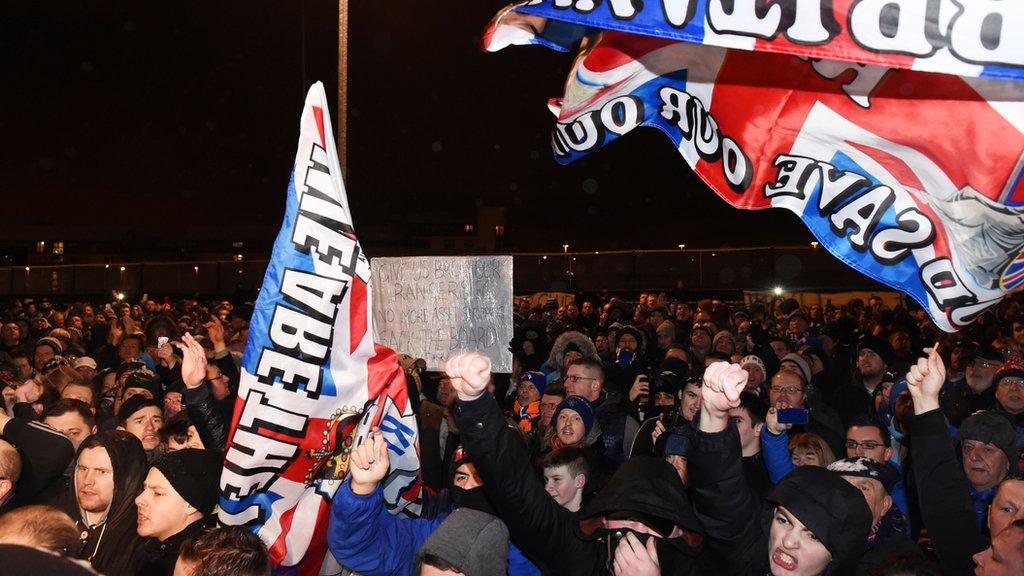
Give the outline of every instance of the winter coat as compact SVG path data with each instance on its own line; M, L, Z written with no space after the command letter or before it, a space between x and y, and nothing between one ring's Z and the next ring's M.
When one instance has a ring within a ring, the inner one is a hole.
M974 504L970 496L971 486L957 457L953 441L941 410L937 409L909 418L911 450L914 456L912 464L914 473L922 521L933 543L936 554L943 567L951 574L968 574L974 571L973 554L988 547L988 542L979 529Z
M484 483L484 487L493 506L508 527L513 541L547 574L570 576L608 575L608 546L600 531L585 532L583 526L588 519L598 521L607 511L633 511L663 519L693 533L701 530L686 495L673 468L662 460L647 458L634 459L623 465L598 497L579 513L573 513L557 504L545 491L542 481L533 473L526 449L507 426L498 405L488 392L479 399L457 403L456 418L465 444ZM696 551L686 537L659 540L659 557L665 574L690 574L694 567Z
M62 434L47 425L35 421L19 418L13 418L5 426L1 437L16 448L21 458L22 467L20 477L8 502L0 508L0 513L22 505L43 503L56 496L59 489L63 484L63 474L74 457L74 450L70 441Z
M144 539L137 535L137 511L134 500L142 491L148 467L145 451L141 443L134 435L124 431L112 430L91 435L79 446L78 455L87 449L101 447L105 449L111 461L115 485L113 497L105 519L102 523L91 525L87 523L78 505L76 485L73 477L68 490L55 504L70 516L85 536L78 557L89 561L97 572L110 576L134 576L145 561Z
M212 517L205 517L190 524L181 531L163 541L153 538L147 540L144 547L145 563L135 576L173 576L181 545L192 536L203 532L208 527L216 526L216 520Z
M195 388L186 389L184 393L185 408L191 422L195 425L200 438L207 449L224 450L227 440L228 426L219 407L208 386L203 384Z
M559 335L553 344L547 360L542 367L546 375L554 373L560 373L563 368L564 355L566 347L571 343L575 345L580 351L584 358L589 358L597 361L601 361L597 354L596 348L591 339L581 332L573 331L566 331ZM553 379L549 378L549 382Z
M765 574L769 572L769 538L770 522L775 505L784 506L809 528L832 554L832 561L822 574L848 574L864 549L871 523L871 513L860 491L831 471L817 467L800 467L773 489L764 503L758 502L745 480L738 430L730 423L724 431L710 434L695 429L688 459L690 490L696 511L707 531L705 569L731 575Z
M384 502L382 486L378 485L373 493L366 495L357 495L351 490L349 477L339 488L332 502L327 537L328 546L337 561L343 566L363 576L413 576L414 556L433 531L448 517L447 512L429 520L418 518L402 518L389 513ZM510 542L509 551L509 576L539 576L540 572Z
M857 562L855 576L869 576L875 568L883 564L892 556L903 554L920 554L921 550L915 541L910 538L908 524L899 509L894 506L880 519L878 527L869 539L866 549Z
M595 421L600 425L604 446L604 454L613 461L620 463L625 459L623 443L625 433L626 413L619 395L604 389L596 400L590 403L594 411Z

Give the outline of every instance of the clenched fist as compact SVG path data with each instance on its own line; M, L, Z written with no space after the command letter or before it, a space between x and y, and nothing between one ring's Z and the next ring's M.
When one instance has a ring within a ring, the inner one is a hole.
M731 364L724 362L716 362L707 367L703 376L700 428L703 432L718 432L724 430L728 421L728 413L730 409L735 408L740 405L740 393L745 389L748 373L737 364Z
M463 401L470 401L479 398L486 390L491 378L491 362L487 357L475 352L457 354L447 361L445 367L445 372L451 380L452 387L456 390L459 399Z

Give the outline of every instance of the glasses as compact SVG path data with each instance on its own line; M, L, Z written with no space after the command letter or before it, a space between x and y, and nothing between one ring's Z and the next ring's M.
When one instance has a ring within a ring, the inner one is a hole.
M577 383L581 381L597 380L597 377L588 377L576 375L569 375L571 376L566 376L565 380L569 382Z
M770 389L773 392L778 393L784 393L790 395L799 393L803 393L803 389L794 387L787 387L771 386Z
M1017 388L1018 389L1024 389L1024 379L1018 378L1002 378L997 386L1002 387L1009 389Z
M852 440L847 440L845 444L846 448L850 450L855 450L859 448L863 448L865 450L875 450L885 445L875 442L871 441L859 442Z

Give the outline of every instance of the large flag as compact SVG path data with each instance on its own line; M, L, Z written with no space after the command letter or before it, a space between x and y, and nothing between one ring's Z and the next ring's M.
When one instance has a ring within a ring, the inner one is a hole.
M561 49L579 39L581 47L561 98L548 104L558 119L551 140L557 162L568 164L640 126L656 127L667 135L691 168L720 196L734 206L747 209L783 207L799 215L818 240L844 263L917 299L941 328L952 332L969 324L978 314L1024 284L1024 82L933 73L831 60L806 59L779 53L731 49L609 30L578 22L556 22L506 8L492 22L484 38L488 51L510 44L543 44Z
M518 10L522 13L599 28L659 37L712 46L788 54L798 56L954 74L962 76L1024 79L1024 36L1018 32L1024 28L1024 2L1009 0L771 0L544 0L528 0Z
M393 512L417 511L420 488L417 431L404 376L393 350L374 344L369 264L357 240L342 179L323 85L318 82L309 90L301 119L298 149L288 189L285 215L253 314L241 369L241 379L221 480L220 521L228 525L248 525L264 540L279 574L337 573L339 567L328 552L325 538L327 515L331 500L347 470L348 451L374 426L381 428L391 447L391 469L385 483L385 498Z

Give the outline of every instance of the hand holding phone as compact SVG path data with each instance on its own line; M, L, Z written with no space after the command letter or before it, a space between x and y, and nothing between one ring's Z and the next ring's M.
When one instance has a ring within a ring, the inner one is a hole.
M778 422L781 424L806 425L809 421L809 411L804 408L786 408L778 411Z

